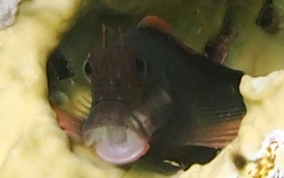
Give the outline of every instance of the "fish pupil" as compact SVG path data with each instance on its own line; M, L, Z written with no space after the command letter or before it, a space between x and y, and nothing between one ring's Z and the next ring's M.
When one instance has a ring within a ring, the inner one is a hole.
M147 68L147 64L142 60L138 58L137 57L134 61L134 66L135 70L138 75L142 75L146 73Z

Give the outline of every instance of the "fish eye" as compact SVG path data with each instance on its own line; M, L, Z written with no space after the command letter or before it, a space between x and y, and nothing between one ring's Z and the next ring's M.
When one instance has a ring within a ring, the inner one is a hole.
M85 76L87 79L88 81L90 76L90 75L92 71L92 66L91 68L90 60L88 59L84 62L83 67L83 72Z
M134 61L134 68L136 72L139 76L142 75L146 74L148 65L146 65L148 64L139 58L135 58Z

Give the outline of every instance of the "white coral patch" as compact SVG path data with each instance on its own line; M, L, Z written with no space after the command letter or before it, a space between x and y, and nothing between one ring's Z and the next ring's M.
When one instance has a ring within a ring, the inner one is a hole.
M21 0L0 0L0 29L4 28L8 26L12 25L15 20L15 16L18 10L18 5Z

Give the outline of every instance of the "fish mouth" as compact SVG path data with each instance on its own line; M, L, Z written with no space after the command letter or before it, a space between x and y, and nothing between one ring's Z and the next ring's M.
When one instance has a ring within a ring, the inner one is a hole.
M147 153L150 147L147 139L141 137L133 131L129 129L123 127L117 126L102 126L85 132L86 146L93 146L93 148L99 157L103 160L107 162L119 165L122 165L137 161L141 157Z
M153 120L153 114L159 110L163 106L170 103L171 99L166 92L161 91L154 96L150 98L140 106L132 109L119 102L113 101L102 101L91 108L90 113L82 128L82 133L86 146L92 147L100 158L105 161L111 163L121 165L127 164L136 161L147 153L150 147L149 142L153 134L160 126L155 123L161 123L161 121L157 122Z
M117 102L105 101L98 104L91 109L91 113L86 121L83 125L82 130L84 140L87 147L92 147L98 156L103 160L110 163L121 165L126 164L137 161L141 157L147 153L150 147L149 144L149 136L142 127L140 123L132 113L127 107Z

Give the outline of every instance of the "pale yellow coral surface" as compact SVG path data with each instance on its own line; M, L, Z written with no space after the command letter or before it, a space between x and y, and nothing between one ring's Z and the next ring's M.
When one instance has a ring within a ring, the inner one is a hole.
M0 96L1 100L0 105L0 138L2 141L0 145L0 178L12 178L23 177L27 178L44 177L76 178L83 177L113 177L110 175L122 175L123 171L111 167L107 167L103 170L90 160L84 159L70 151L70 146L67 138L65 134L59 127L55 118L55 114L50 107L46 97L47 93L45 66L47 56L50 51L58 43L60 34L66 30L76 11L80 4L79 0L58 1L58 0L34 0L30 1L22 1L16 23L14 25L0 31L0 77Z
M47 92L45 66L47 55L58 42L60 36L67 28L80 4L79 0L60 1L56 0L31 0L33 1L22 1L16 23L12 26L0 31L0 99L0 137L2 141L0 145L0 178L20 177L31 178L38 177L42 178L47 177L74 178L109 177L164 177L160 175L148 172L136 166L128 172L101 162L85 147L69 144L66 134L59 128L53 112L47 100ZM267 77L253 78L246 76L242 79L241 91L244 96L248 112L243 121L237 138L216 157L212 162L205 166L195 165L180 176L181 178L194 177L204 178L254 177L264 178L273 175L273 171L280 171L283 166L283 141L281 135L284 128L282 104L284 100L284 71L273 73ZM261 144L275 130L279 130L280 138L271 144ZM234 155L240 155L246 162L243 167L237 169ZM280 145L276 153L270 153L274 144ZM258 174L259 169L263 170L263 174ZM262 162L270 164L259 166ZM179 177L178 174L171 177ZM275 165L271 169L270 165Z

